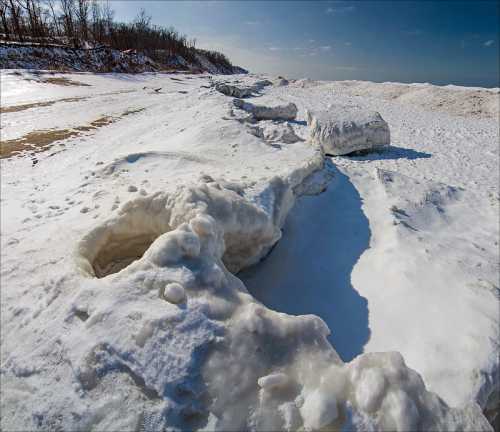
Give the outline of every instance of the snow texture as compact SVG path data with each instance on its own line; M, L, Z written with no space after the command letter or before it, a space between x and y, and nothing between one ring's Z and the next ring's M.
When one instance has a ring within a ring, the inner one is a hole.
M435 110L433 101L425 108L372 96L373 84L361 96L353 96L345 83L302 81L276 87L253 75L227 78L230 85L260 88L253 107L296 106L294 120L246 120L207 75L169 74L66 74L61 76L88 85L60 87L26 71L2 71L2 142L23 142L14 153L2 157L1 380L1 430L369 430L489 431L498 387L498 171L498 122L485 113L467 117ZM380 153L328 158L310 142L304 112L330 111L332 104L381 112L393 131L393 144ZM93 122L99 125L49 143L35 141L42 131L83 129ZM477 90L445 89L466 99ZM270 289L262 302L255 285ZM289 140L282 130L291 130L298 140ZM116 119L110 123L95 121L107 115Z

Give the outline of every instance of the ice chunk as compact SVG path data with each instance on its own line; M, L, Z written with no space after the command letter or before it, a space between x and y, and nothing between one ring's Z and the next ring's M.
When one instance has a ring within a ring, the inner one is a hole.
M178 283L173 282L166 285L164 289L163 296L165 299L171 303L177 304L183 302L186 297L185 291L183 286Z
M355 107L333 107L327 111L307 111L307 122L310 128L310 138L312 142L318 144L322 149L325 154L336 155L345 155L356 151L376 149L390 145L390 133L388 124L384 121L378 112L366 110Z
M318 430L332 423L338 417L337 402L334 394L327 394L319 389L316 389L306 397L303 404L300 409L300 411L306 430Z
M262 389L266 390L270 390L274 388L280 388L285 386L288 384L289 380L286 374L282 373L275 373L259 378L258 380L258 384Z
M225 95L234 97L241 98L252 96L254 88L250 87L239 87L223 83L218 83L215 87L217 91Z
M295 120L297 113L297 107L294 103L290 103L286 105L268 106L255 105L251 103L245 102L240 99L235 99L233 102L234 106L250 113L258 120Z

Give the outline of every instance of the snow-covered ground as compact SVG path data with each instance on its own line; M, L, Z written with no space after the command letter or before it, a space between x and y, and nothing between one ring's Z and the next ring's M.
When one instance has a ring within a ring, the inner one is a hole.
M1 71L1 401L3 430L51 429L78 430L242 429L443 430L490 430L482 412L498 412L499 364L499 151L498 90L389 83L292 81L287 85L260 85L250 103L273 106L295 103L299 114L293 121L248 121L248 114L215 89L216 81L250 87L263 77L250 76L82 74L49 75ZM305 110L335 110L335 106L357 106L379 112L391 129L390 149L358 156L325 157L310 142Z

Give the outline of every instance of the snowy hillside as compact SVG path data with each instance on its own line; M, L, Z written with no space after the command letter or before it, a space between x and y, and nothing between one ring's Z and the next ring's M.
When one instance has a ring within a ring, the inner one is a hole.
M490 431L499 411L499 148L499 89L388 83L296 81L250 75L221 76L147 73L142 74L36 73L21 70L1 72L1 430L357 430L395 430ZM324 142L349 148L344 133L373 150L333 157L322 152ZM246 95L242 102L226 94Z
M129 73L148 72L166 70L178 70L194 72L207 72L217 74L247 73L244 69L236 66L229 67L225 64L212 63L200 49L196 55L196 61L190 63L179 55L169 57L162 63L155 62L142 53L134 50L121 51L104 46L93 48L74 48L62 45L0 41L0 69L15 69L19 68L41 70L104 72L124 72Z

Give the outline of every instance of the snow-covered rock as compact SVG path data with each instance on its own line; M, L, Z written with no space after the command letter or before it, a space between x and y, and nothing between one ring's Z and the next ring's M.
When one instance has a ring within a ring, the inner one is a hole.
M321 147L325 154L334 155L343 155L362 150L376 150L390 145L390 133L388 124L384 121L378 112L355 108L338 106L327 111L307 111L307 122L311 130L310 135L311 142L317 144Z
M257 105L238 99L234 99L233 102L234 106L251 114L256 120L295 120L297 113L297 107L293 102L286 105L279 105L271 106Z

